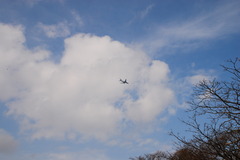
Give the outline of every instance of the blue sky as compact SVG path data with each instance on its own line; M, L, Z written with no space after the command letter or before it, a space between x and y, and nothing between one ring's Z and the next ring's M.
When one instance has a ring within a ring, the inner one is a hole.
M220 64L225 64L226 60L239 56L240 48L240 0L234 0L143 0L125 0L121 1L113 0L11 0L0 0L0 132L0 159L11 160L76 160L81 159L120 160L160 150L167 151L174 151L174 139L168 135L168 131L178 132L190 138L190 134L185 132L185 127L179 120L187 117L185 111L188 106L186 102L190 96L193 85L203 79L226 79ZM119 82L119 78L128 79L129 85L124 85Z

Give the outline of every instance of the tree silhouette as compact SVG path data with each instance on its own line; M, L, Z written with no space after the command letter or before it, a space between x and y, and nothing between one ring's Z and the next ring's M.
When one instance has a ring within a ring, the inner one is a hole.
M226 72L226 81L220 81L215 79L211 80L204 80L199 82L194 88L189 103L191 107L189 110L190 116L188 120L182 120L189 127L188 131L193 133L192 138L189 140L184 137L172 132L169 134L176 138L180 147L175 153L171 154L159 151L154 154L147 154L147 155L134 158L131 160L203 160L240 160L240 63L240 59L236 57L236 59L228 61L228 65L221 65Z
M195 151L209 156L214 159L218 159L235 160L240 159L240 64L239 66L240 59L236 58L235 60L229 60L228 62L231 66L222 66L229 76L229 81L207 80L202 81L194 87L194 91L191 97L191 101L189 103L191 107L190 111L192 114L189 121L184 121L185 124L190 127L189 131L193 133L193 139L187 141L185 138L172 133L170 134L174 136L184 145L194 149ZM202 123L203 119L208 119L209 121Z

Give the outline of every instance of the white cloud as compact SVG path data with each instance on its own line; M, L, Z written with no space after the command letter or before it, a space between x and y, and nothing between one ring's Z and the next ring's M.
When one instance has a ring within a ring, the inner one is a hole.
M143 20L146 16L147 18L147 16L150 12L154 6L154 4L151 4L149 5L144 9L139 12L137 12L135 16L131 19L130 20L127 24L128 25L130 25L139 20Z
M214 80L212 79L216 78L216 74L214 70L196 70L192 73L194 74L190 76L187 76L184 78L186 82L187 83L192 85L196 85L197 84L201 81L206 80Z
M79 138L83 139L94 138L103 141L121 133L126 126L125 122L144 123L150 122L156 119L159 114L163 112L174 99L174 92L167 86L169 69L167 64L157 60L153 61L142 51L128 47L117 41L113 41L109 36L99 37L87 34L77 34L65 40L65 51L59 63L57 64L49 60L50 53L46 50L40 49L28 50L23 44L25 40L22 28L3 24L0 24L0 41L5 43L0 43L0 63L9 69L0 71L0 85L2 92L0 94L0 100L6 103L8 107L8 115L14 115L21 125L21 129L30 135L33 139L44 138L65 138L72 139ZM121 85L118 78L128 78L129 85Z
M40 22L36 25L35 30L36 33L39 34L43 34L49 38L53 38L66 37L70 35L71 35L71 30L74 28L79 28L83 26L84 24L84 23L81 17L77 12L78 11L73 10L69 13L71 14L71 19L60 22L56 24L44 24Z
M24 3L28 4L29 6L33 6L40 2L41 1L43 0L24 0Z
M196 75L188 77L187 76L187 81L188 81L192 84L194 85L199 83L200 81L204 80L208 80L211 78L209 76L198 74L200 75Z
M142 73L144 76L142 80L145 81L140 84L141 86L139 89L138 93L140 93L138 99L134 101L130 100L125 102L127 103L126 104L128 112L127 111L129 118L130 119L134 121L141 121L146 122L151 121L155 118L156 118L158 114L162 112L165 108L169 106L169 103L173 101L173 91L169 89L166 85L167 77L169 70L168 65L164 63L159 61L153 61L152 65L146 70Z
M86 147L86 149L80 149L77 151L69 151L72 149L58 149L54 148L51 150L44 152L39 152L41 151L34 153L30 152L26 152L18 154L19 153L14 154L2 155L0 153L0 158L4 159L5 160L27 160L25 159L34 160L97 160L110 160L110 159L107 155L107 153L105 149L100 149L90 148Z
M97 160L95 159L102 160L109 160L109 158L105 155L104 151L91 149L92 150L88 149L86 149L80 152L72 152L51 153L46 156L46 159L49 160L74 160L78 159L89 160Z
M84 25L84 23L81 16L76 12L78 11L72 10L71 13L73 17L74 21L74 24L77 24L75 25L80 27Z
M24 3L26 3L28 5L31 6L31 7L39 3L42 1L44 1L44 0L23 0ZM49 0L49 1L58 2L58 3L64 3L65 0ZM22 1L22 0L21 0Z
M149 37L142 42L143 46L150 51L153 52L159 51L159 50L167 52L172 52L179 51L179 49L188 51L202 46L205 41L213 39L218 39L230 34L239 33L240 31L240 24L239 20L240 16L240 11L239 9L240 5L239 1L233 1L221 4L220 4L213 9L207 12L200 14L194 18L183 21L176 20L173 22L168 24L160 25L155 30Z
M17 147L18 143L14 138L13 136L9 135L9 133L4 130L0 128L0 154L2 153L6 154L11 153L14 151L15 151L16 147Z
M153 4L149 5L140 13L140 18L142 18L142 19L146 17L152 9L154 6Z
M172 84L174 85L173 87L175 90L175 94L178 95L177 98L177 104L174 106L178 106L178 108L183 108L185 109L190 107L188 103L187 103L189 100L189 94L190 96L193 92L193 88L195 84L196 86L200 81L205 80L212 80L217 77L216 72L213 70L193 70L188 72L192 75L179 78ZM169 112L173 114L174 114L175 110L170 108L168 108Z
M43 31L46 36L50 38L65 37L69 35L70 35L71 32L70 31L69 26L67 22L60 22L60 23L53 25L48 25L41 23L38 24L37 27L38 28Z

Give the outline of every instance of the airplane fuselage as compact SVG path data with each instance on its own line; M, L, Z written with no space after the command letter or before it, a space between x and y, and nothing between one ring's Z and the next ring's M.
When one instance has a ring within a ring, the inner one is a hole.
M121 78L120 80L122 83L123 84L128 84L127 79L124 80L124 82Z

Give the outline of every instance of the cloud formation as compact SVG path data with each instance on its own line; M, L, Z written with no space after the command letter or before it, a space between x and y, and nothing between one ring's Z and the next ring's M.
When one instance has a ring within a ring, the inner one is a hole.
M32 7L33 6L41 2L42 1L44 0L23 0L23 2ZM64 3L65 0L51 0L51 1L60 3Z
M8 107L8 115L12 115L19 121L22 130L29 134L33 139L44 138L74 139L79 138L83 139L94 138L103 141L107 140L115 135L120 135L129 122L135 124L153 122L174 100L174 93L168 86L168 75L170 71L167 64L158 60L153 61L141 50L130 48L118 41L114 41L108 36L100 37L88 34L76 34L69 38L65 39L65 48L64 53L59 63L55 63L50 60L50 52L41 48L30 50L24 46L25 38L23 31L23 27L0 24L0 54L1 56L0 63L4 69L0 71L0 87L4 92L0 92L0 100L4 102ZM118 78L127 78L130 85L121 85Z
M14 151L15 151L16 148L18 144L16 140L10 135L9 134L9 133L4 130L0 128L0 154L2 153L6 154L11 153Z
M170 52L182 50L190 50L195 49L201 46L206 40L219 39L227 35L238 33L240 32L240 23L238 19L240 18L240 11L239 9L240 5L239 1L228 1L226 4L222 2L210 11L203 12L193 18L182 21L176 20L164 25L160 25L156 27L152 34L150 34L149 38L145 39L142 43L145 48L151 52L155 52L160 50Z
M140 13L140 18L142 19L146 17L152 9L154 6L153 4L149 5L145 8L146 9L141 12Z
M71 35L71 29L74 28L79 28L83 26L84 24L84 23L81 17L78 13L77 11L73 10L69 13L71 14L71 19L60 22L56 24L44 24L40 22L36 25L37 32L42 33L49 38L57 38L66 37L70 35Z
M70 35L70 30L68 26L68 23L66 22L61 22L55 25L48 25L41 23L38 24L37 27L38 28L43 31L44 34L49 38L65 37L69 35Z
M74 160L79 159L96 160L94 159L103 160L109 160L109 159L105 154L104 152L100 150L98 150L90 149L92 150L86 149L80 152L73 152L57 153L52 153L48 154L45 158L48 160Z

